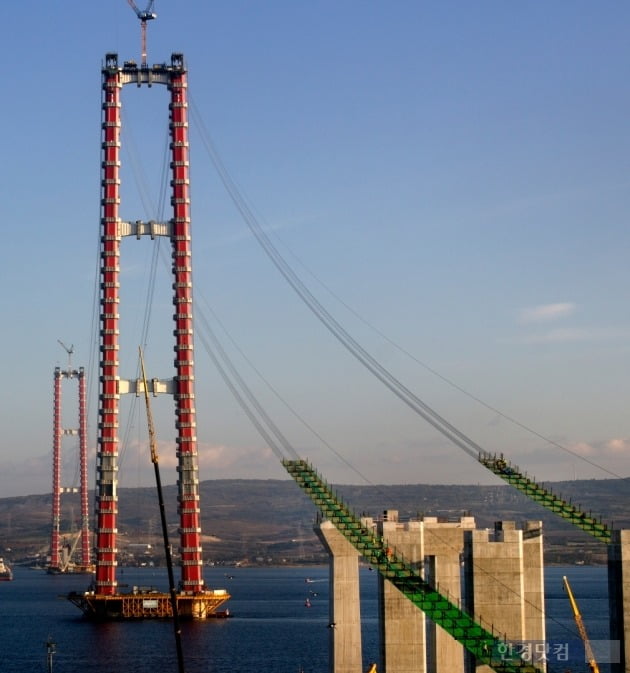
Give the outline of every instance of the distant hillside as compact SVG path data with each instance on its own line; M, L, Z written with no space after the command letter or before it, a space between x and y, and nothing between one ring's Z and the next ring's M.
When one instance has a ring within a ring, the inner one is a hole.
M316 516L316 509L292 480L217 480L202 482L200 488L205 560L226 563L314 563L324 561L326 557L312 529ZM507 485L486 486L434 485L412 485L377 485L371 486L337 485L336 490L358 512L377 517L386 509L397 509L402 519L421 514L449 518L467 514L475 516L479 528L492 527L495 520L543 520L547 563L570 563L579 559L589 563L605 563L606 555L603 545L533 503ZM0 549L10 559L28 562L47 553L49 544L51 499L50 494L0 499ZM121 489L119 499L119 547L122 561L135 562L124 554L129 543L151 544L158 563L160 554L161 530L155 489L149 488ZM630 504L627 481L610 479L570 481L548 484L554 491L573 502L581 503L617 528L630 528ZM79 496L63 496L63 529L67 534L79 527ZM174 545L177 546L176 486L169 486L165 488L166 509Z

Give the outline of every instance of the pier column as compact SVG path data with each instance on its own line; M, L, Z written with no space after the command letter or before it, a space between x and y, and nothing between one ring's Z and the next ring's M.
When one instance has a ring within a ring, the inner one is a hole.
M521 530L516 530L514 522L503 521L495 523L495 530L492 535L486 530L475 530L467 532L465 539L465 564L467 605L476 617L481 619L484 625L493 628L502 638L510 640L522 640L525 635L523 534ZM479 673L491 673L491 668L485 665L478 665L469 661L468 670L475 670Z
M611 673L627 673L630 669L630 530L613 530L611 541L608 548L608 587L610 610L611 669Z
M315 526L315 531L330 555L329 565L330 569L329 578L330 591L329 606L329 673L362 673L362 650L358 562L359 554L330 521L325 520Z
M438 521L438 517L424 517L424 549L426 564L426 579L444 595L448 596L453 603L460 604L462 593L461 570L461 558L464 546L464 532L475 528L474 517L464 516L456 521ZM428 673L461 673L464 669L464 647L446 631L430 620L427 620Z
M426 673L425 614L404 595L401 591L379 574L379 623L381 659L385 673ZM423 527L421 522L415 520L399 524L397 510L386 510L383 521L378 521L377 528L378 534L383 537L389 547L397 556L401 556L417 568L421 568L424 557Z
M523 526L523 553L524 581L525 639L534 642L542 642L546 640L544 594L544 565L542 521L526 521ZM547 665L537 662L537 667L545 669Z

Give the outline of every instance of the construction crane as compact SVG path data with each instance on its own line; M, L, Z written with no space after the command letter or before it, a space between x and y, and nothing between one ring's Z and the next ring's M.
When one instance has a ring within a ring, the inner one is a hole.
M162 486L159 465L156 436L151 408L150 399L142 349L139 346L139 357L147 419L151 460L153 464L159 505L165 555L166 559L170 598L173 616L173 623L178 665L178 673L185 673L184 664L176 589L175 587L171 549L169 541Z
M147 30L146 25L149 20L153 20L157 18L157 14L153 12L153 8L154 0L149 1L145 10L140 10L137 6L134 0L128 0L128 2L136 14L141 23L141 63L142 67L147 67L147 38L146 40Z
M72 545L68 546L67 553L63 558L61 562L60 569L63 573L67 572L72 562L73 557L79 542L81 538L81 531L79 530L75 535Z
M64 342L58 339L58 342L66 352L68 355L68 370L71 371L72 369L72 355L74 351L74 347L73 343L69 348Z
M581 638L584 644L585 652L585 656L591 673L600 673L598 665L595 659L591 644L580 612L569 583L567 577L563 575L563 583L568 595L576 624Z

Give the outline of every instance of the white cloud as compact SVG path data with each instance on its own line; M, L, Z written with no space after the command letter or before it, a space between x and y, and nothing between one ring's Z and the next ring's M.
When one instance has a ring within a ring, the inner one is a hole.
M268 447L234 447L198 442L197 447L200 479L245 478L257 478L260 473L265 478L283 476L278 460ZM167 484L175 479L178 460L176 454L176 443L171 440L158 442L157 451L163 479ZM131 471L135 470L138 463L143 469L151 468L147 441L130 443L126 450L126 454L120 462L128 466ZM126 483L126 487L136 484Z
M199 480L216 479L285 479L287 476L278 459L268 447L232 447L198 442ZM52 489L52 455L50 453L21 459L14 456L0 461L0 498L46 493L50 493ZM152 487L155 482L147 441L131 441L119 456L119 488ZM158 455L162 481L165 485L174 483L177 478L176 446L174 441L158 441ZM64 486L77 486L78 457L75 452L63 452L62 482ZM89 448L88 489L94 490L94 448Z
M274 457L271 450L267 447L228 447L224 445L219 446L199 443L198 447L199 463L200 472L204 473L209 478L225 478L242 477L247 474L250 479L252 474L258 475L257 468L274 467L279 465L278 459Z
M561 343L583 341L587 341L592 339L596 336L592 331L576 328L564 328L560 329L555 329L542 333L529 335L522 338L521 341L525 343Z
M544 332L526 335L514 340L514 342L527 344L548 343L556 343L605 341L623 339L627 339L630 335L630 330L626 328L558 328Z
M571 302L564 302L560 303L545 304L523 309L519 312L519 322L523 324L547 322L567 317L573 314L576 309L576 304Z
M572 445L571 450L576 454L591 458L595 457L599 458L610 457L630 456L630 439L626 438L615 438L592 443L582 442Z

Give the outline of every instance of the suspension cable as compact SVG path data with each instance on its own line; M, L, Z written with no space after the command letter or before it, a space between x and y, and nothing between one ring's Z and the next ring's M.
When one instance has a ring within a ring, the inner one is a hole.
M196 302L196 314L201 316L201 321L204 325L208 323L208 319L204 314L204 308L211 314L213 319L220 327L234 347L249 366L263 382L272 393L297 420L310 432L344 464L356 474L361 480L377 489L380 494L388 500L391 498L386 494L354 465L349 461L336 449L314 428L305 420L303 416L296 411L247 356L216 313L202 294L203 308Z
M260 224L225 166L213 142L193 101L191 101L191 116L200 129L202 141L217 172L232 201L250 230L270 260L296 293L320 321L347 350L402 401L432 426L461 449L476 459L484 450L469 437L459 430L418 397L357 342L316 298L282 256ZM407 352L363 319L344 302L338 300L356 316L398 349L445 382L477 402L515 425L567 453L617 478L625 478L539 433L468 392Z
M262 228L235 184L206 131L195 107L192 106L192 116L203 130L202 140L227 192L249 228L271 261L285 279L312 312L347 350L402 401L431 425L460 448L476 459L483 449L425 403L366 351L341 325L316 298L282 257Z

